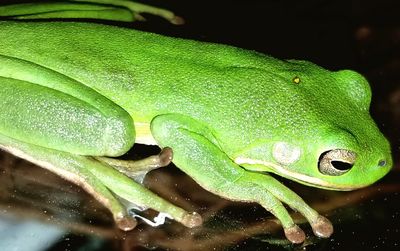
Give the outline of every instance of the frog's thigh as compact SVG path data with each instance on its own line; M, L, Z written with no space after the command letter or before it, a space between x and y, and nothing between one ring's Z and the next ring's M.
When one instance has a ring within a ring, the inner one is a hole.
M0 107L4 108L0 110L0 133L7 136L32 144L76 154L98 156L117 156L126 152L133 145L135 137L133 122L129 114L113 103L118 113L109 115L88 101L59 90L31 82L0 76ZM90 99L97 99L95 93ZM105 98L98 94L100 100ZM59 83L57 87L63 84Z

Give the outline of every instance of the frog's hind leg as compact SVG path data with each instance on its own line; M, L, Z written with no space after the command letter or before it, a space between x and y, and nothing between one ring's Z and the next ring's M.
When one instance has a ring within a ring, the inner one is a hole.
M114 194L142 208L151 208L163 213L188 227L194 227L200 225L202 222L201 216L196 213L190 213L180 208L161 198L146 188L135 182L110 166L91 157L77 155L38 146L16 140L0 134L0 148L49 170L70 181L82 187L110 210L118 227L123 230L132 230L136 225L136 221L133 217L129 216L126 209L119 201Z
M130 1L120 0L71 0L68 2L49 2L27 3L23 3L1 6L0 9L0 16L7 17L13 19L26 19L30 20L39 19L49 19L53 18L66 19L78 19L76 18L108 20L127 22L132 22L137 20L142 21L146 19L140 14L145 13L152 14L163 18L174 24L183 24L183 19L177 16L172 12L168 10Z
M135 133L133 120L129 114L122 108L96 91L81 83L63 74L37 64L9 56L0 55L0 107L5 108L0 111L0 133L11 136L16 139L24 142L71 153L94 156L119 156L127 152L135 142Z
M137 223L135 219L127 215L127 212L120 202L118 201L107 187L103 185L101 181L92 174L89 170L93 164L87 157L74 155L25 143L5 136L0 133L0 148L14 155L27 160L48 170L81 187L93 196L106 207L110 210L118 227L124 230L130 230L134 228Z
M139 160L123 160L105 157L94 157L98 160L112 166L119 171L141 183L142 183L145 176L149 171L162 167L164 167L170 164L173 158L173 152L171 148L165 146L158 155L153 155L143 159Z
M92 156L119 156L127 152L134 143L135 139L134 123L130 115L122 108L94 90L79 82L51 69L30 62L7 56L0 55L0 107L4 108L0 110L0 144L2 148L14 154L46 168L83 187L101 202L110 209L121 228L126 230L132 228L135 224L132 220L128 220L125 208L119 203L114 194L142 208L150 208L167 214L176 220L189 227L201 225L201 217L197 214L192 214L166 201L118 171L104 161L97 160Z

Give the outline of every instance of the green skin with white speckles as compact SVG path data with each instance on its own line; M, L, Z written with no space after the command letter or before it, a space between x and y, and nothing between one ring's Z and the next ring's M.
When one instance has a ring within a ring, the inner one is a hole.
M3 149L51 170L85 188L110 209L121 228L128 229L126 211L114 194L139 206L165 212L186 226L193 227L201 224L200 216L186 211L162 199L94 156L119 156L127 152L134 143L155 144L173 149L173 162L205 189L222 197L237 201L256 202L275 215L280 221L289 240L296 243L304 241L304 233L295 224L282 202L303 214L310 223L316 236L327 237L333 232L331 224L303 201L300 197L270 176L269 172L309 185L327 189L350 190L370 185L385 175L392 166L390 146L368 113L371 94L367 81L358 73L348 70L331 72L309 62L293 60L283 61L255 52L228 46L173 38L105 25L81 23L43 22L30 23L5 21L0 23L0 107L0 144ZM322 171L319 163L325 154L338 148L352 153L350 160L345 156L331 161L352 162L343 169L328 164L328 171Z

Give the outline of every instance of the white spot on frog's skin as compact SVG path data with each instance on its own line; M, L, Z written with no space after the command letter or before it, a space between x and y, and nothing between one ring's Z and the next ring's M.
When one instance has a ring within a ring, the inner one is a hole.
M285 142L278 142L274 144L272 153L275 160L280 164L284 165L288 165L296 162L300 158L301 152L300 148L291 145Z

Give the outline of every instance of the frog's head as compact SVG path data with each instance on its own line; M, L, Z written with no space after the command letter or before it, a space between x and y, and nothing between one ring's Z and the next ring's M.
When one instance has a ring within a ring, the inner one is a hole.
M392 161L389 143L379 130L369 114L369 109L371 94L368 82L359 74L353 71L345 70L332 73L310 64L298 71L290 73L287 77L295 81L293 89L286 90L285 95L289 95L290 103L290 112L286 107L278 108L277 117L274 118L274 130L267 128L266 136L257 140L235 154L234 159L237 164L250 171L263 172L272 172L284 177L307 185L334 190L350 190L360 188L371 184L384 176L392 168ZM303 66L310 63L302 62L294 62ZM289 117L294 113L295 119ZM282 112L287 116L280 116Z

